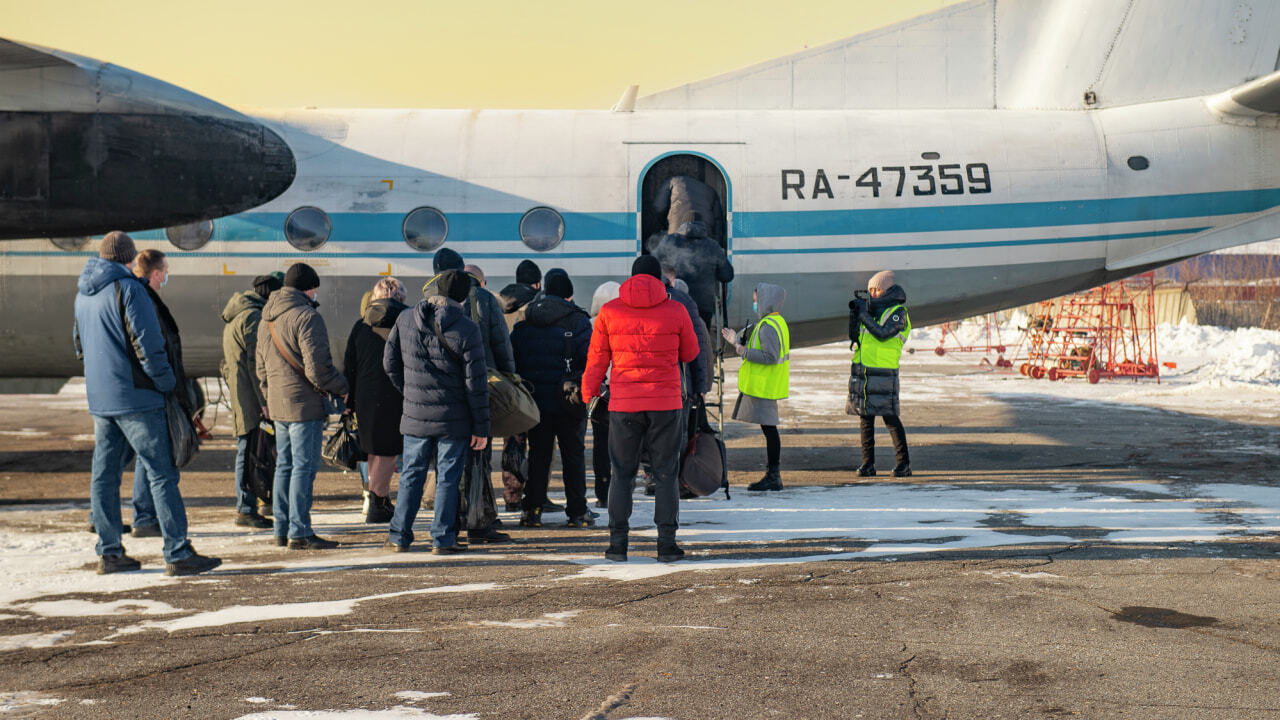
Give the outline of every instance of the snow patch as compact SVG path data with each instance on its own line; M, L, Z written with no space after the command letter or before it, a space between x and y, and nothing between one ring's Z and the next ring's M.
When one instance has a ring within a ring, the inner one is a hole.
M244 702L247 702L253 704L265 704L273 702L272 698L256 697L252 697L244 698Z
M409 690L396 692L393 696L399 699L409 701L419 701L442 697L451 696L450 692L428 692Z
M983 574L999 578L1007 577L1028 579L1051 578L1061 578L1061 576L1045 572L1034 572L1028 573L1016 571L985 571Z
M361 603L368 601L415 595L478 592L498 589L502 587L494 583L473 583L460 585L435 587L366 596L341 600L246 606L234 606L167 621L143 623L119 630L113 637L138 633L150 630L163 630L171 633L180 630L273 620L338 616L349 614Z
M20 610L47 617L80 617L129 614L152 615L177 614L184 611L161 601L133 599L124 599L110 602L97 602L86 600L63 600L28 603L17 606Z
M32 633L9 636L0 636L0 652L23 649L44 648L51 647L60 643L74 634L73 629L50 633Z
M7 713L31 710L35 708L53 706L66 702L62 699L50 697L41 693L29 691L18 691L14 692L0 692L0 713Z

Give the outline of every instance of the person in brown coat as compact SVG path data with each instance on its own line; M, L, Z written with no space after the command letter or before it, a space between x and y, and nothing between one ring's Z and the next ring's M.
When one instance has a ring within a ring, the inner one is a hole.
M274 528L278 545L296 549L324 549L336 547L338 543L315 536L310 523L313 485L320 458L323 428L328 416L324 394L346 398L348 382L332 361L327 330L323 319L315 308L320 279L314 269L303 263L295 263L286 272L284 287L272 294L262 311L263 328L259 328L256 352L256 371L266 403L264 414L275 423L278 455L273 490Z

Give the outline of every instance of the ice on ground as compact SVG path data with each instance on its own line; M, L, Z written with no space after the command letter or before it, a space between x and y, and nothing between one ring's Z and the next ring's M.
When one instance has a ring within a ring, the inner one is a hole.
M394 695L397 699L408 701L419 701L442 697L451 696L450 692L427 692L421 691L408 690L396 692Z
M22 711L31 711L37 708L53 706L66 702L62 699L50 697L41 693L29 691L17 691L13 692L0 692L0 715ZM22 718L28 716L24 714Z
M354 710L282 711L268 711L242 716L234 720L478 720L479 715L474 713L462 714L438 715L416 708L405 706L397 706L383 710L374 710L358 709Z
M443 586L365 596L340 600L246 606L233 606L167 621L146 622L121 629L111 637L133 634L150 630L163 630L171 633L180 630L271 620L336 616L350 614L361 602L415 595L478 592L498 589L502 587L494 583L472 583L460 585Z
M533 619L519 619L508 621L481 621L472 624L491 626L515 628L533 628L564 627L567 620L572 618L581 613L580 609L560 612L546 613L541 618Z
M0 652L34 648L47 648L58 644L74 634L73 629L50 633L32 633L9 636L0 636Z
M253 704L265 704L273 702L272 698L256 697L252 697L244 698L244 701Z

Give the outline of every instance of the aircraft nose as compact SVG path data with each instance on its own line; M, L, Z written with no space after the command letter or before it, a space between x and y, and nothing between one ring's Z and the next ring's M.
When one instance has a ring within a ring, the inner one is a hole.
M270 129L248 117L195 94L135 72L66 53L0 40L0 144L0 239L92 235L115 229L136 230L170 226L227 215L256 207L285 192L296 174L294 155L284 140Z

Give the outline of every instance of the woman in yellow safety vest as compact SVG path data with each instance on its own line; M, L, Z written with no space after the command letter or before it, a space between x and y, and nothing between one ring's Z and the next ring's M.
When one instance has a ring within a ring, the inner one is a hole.
M882 416L894 443L897 463L891 474L896 477L911 476L911 470L905 431L900 419L899 386L899 359L911 329L904 289L896 284L893 272L888 270L875 274L868 283L869 301L856 300L851 303L850 339L858 344L853 357L847 413L860 416L862 463L856 472L863 477L875 475L874 421L876 416Z
M759 424L766 440L767 458L767 473L758 481L748 486L750 491L781 490L779 421L778 400L787 398L789 389L789 362L790 342L787 324L779 312L785 300L785 289L776 285L761 282L755 289L753 307L760 320L739 333L727 328L723 330L724 337L735 346L737 354L743 358L738 376L739 394L732 417L743 422Z

